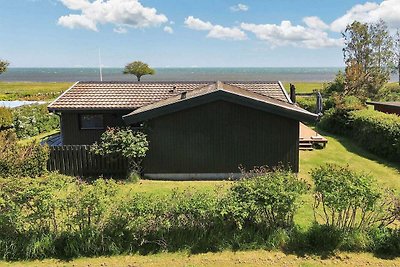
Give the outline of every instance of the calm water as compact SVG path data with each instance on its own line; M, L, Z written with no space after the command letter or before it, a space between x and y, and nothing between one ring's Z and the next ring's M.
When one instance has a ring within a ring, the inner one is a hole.
M185 81L191 80L196 81L222 80L229 81L235 80L248 81L266 80L295 81L313 81L318 82L331 81L340 68L156 68L156 75L142 77L142 81L174 81L178 80ZM70 82L77 81L99 81L99 70L95 68L11 68L5 73L0 76L0 81L40 81L44 82L53 81L66 81ZM122 74L122 69L116 68L107 68L103 70L103 79L106 81L126 81L135 80L135 77Z

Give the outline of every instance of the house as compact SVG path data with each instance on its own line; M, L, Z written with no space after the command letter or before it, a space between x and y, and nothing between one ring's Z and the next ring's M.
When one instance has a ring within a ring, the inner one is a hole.
M399 116L400 116L400 102L375 102L371 101L366 104L373 105L375 110L386 113L391 114L395 114Z
M150 144L148 154L142 163L146 177L157 179L208 179L225 178L239 173L239 166L249 169L255 166L267 165L271 167L281 165L289 167L296 173L299 169L299 121L316 121L317 115L300 108L293 103L280 82L217 82L78 82L48 106L48 110L60 114L62 139L63 145L81 145L96 142L107 127L128 125L141 128L146 132Z

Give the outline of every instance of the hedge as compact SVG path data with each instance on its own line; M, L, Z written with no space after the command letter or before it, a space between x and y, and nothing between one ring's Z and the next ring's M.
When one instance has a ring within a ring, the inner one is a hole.
M351 128L351 135L355 140L369 151L393 161L400 161L400 117L396 115L384 113L372 110L365 109L365 110L354 111L350 112Z

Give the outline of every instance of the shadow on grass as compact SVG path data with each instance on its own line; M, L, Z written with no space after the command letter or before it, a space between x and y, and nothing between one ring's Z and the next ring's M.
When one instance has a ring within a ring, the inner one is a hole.
M341 144L345 147L346 150L359 156L375 162L376 163L385 165L394 169L396 169L400 176L400 163L393 162L382 158L381 157L370 152L363 148L354 140L349 137L344 136L330 133L325 131L318 128L318 132L322 135L326 137L330 137L335 139Z

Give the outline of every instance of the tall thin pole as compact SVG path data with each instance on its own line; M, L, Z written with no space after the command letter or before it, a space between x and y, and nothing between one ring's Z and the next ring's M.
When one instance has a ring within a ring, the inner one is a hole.
M102 70L101 56L101 52L99 47L99 63L100 77L100 81L103 81Z

